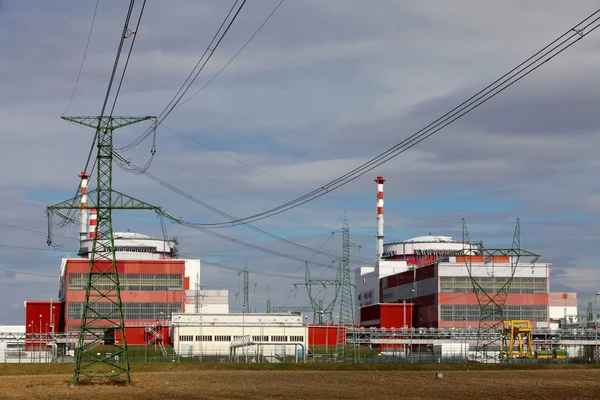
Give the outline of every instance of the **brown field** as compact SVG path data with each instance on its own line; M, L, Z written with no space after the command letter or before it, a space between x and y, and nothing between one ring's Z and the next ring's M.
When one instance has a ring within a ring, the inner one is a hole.
M68 388L71 366L62 365L53 367L49 366L0 366L0 399L117 399L121 397L125 399L345 399L495 399L600 399L600 369L586 368L537 368L498 370L483 369L467 370L460 366L422 366L423 370L405 370L397 366L368 367L363 371L331 368L288 370L265 369L260 367L239 369L200 366L180 368L176 366L148 366L132 374L133 384L128 387L104 384L81 385L75 388ZM434 373L443 370L443 378L437 380Z

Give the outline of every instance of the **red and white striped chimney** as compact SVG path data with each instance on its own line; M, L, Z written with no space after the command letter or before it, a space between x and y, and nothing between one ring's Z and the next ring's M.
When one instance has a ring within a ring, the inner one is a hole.
M383 254L384 234L384 192L383 188L385 180L383 177L379 176L375 181L377 184L377 192L378 190L377 199L377 235L376 240L377 260L381 259Z
M78 176L81 178L80 193L81 197L80 206L80 243L88 237L87 218L88 213L87 210L87 197L89 174L84 171Z
M89 229L89 238L92 239L95 237L99 237L99 234L96 233L97 219L97 209L93 208L91 210L90 208Z

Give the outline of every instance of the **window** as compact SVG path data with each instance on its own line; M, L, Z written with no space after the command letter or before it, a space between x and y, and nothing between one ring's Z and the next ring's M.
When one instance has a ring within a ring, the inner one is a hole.
M179 337L179 341L186 342L192 342L193 340L193 335L180 335Z
M231 342L231 336L229 335L217 335L214 337L214 341L229 342Z
M508 290L508 293L521 294L543 294L547 293L547 278L543 277L514 277ZM469 277L440 277L440 293L474 293L473 285ZM475 280L486 292L498 292L506 283L506 277L476 277Z
M201 335L203 336L197 335L195 340L199 342L202 341L212 341L212 336L208 335Z
M271 341L276 342L287 342L288 340L287 336L271 336Z
M145 274L129 273L127 274L119 274L119 282L121 290L138 291L178 291L182 290L182 274ZM68 290L85 290L88 273L68 273ZM96 288L100 290L114 290L115 284L110 274L92 274L92 280Z
M252 336L252 338L254 341L267 342L269 337L267 336Z
M181 303L129 303L127 302L123 304L123 310L124 318L129 320L134 319L140 320L164 319L173 313L181 312ZM112 318L119 319L116 304L107 302L89 304L92 312L96 312L108 318ZM67 304L67 319L81 319L83 310L83 303L79 302L71 302Z
M480 309L478 305L442 304L440 307L440 321L478 321L480 317ZM547 321L547 306L517 305L505 305L503 309L503 316L504 320L517 320L521 319L535 321ZM491 315L496 314L500 317L499 311L491 309L487 315Z
M293 342L304 342L304 337L302 336L290 336L290 341Z

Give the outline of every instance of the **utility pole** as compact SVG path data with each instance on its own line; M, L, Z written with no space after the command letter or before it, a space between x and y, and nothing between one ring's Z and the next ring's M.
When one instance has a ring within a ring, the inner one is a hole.
M64 120L95 129L97 149L97 183L95 205L80 205L81 195L69 200L47 208L49 232L48 244L51 244L51 233L52 217L56 215L73 220L60 211L84 208L97 211L97 221L93 234L92 249L86 285L85 299L81 309L71 305L76 313L81 311L81 321L75 359L75 368L71 383L72 386L84 380L99 379L107 379L130 383L130 369L124 322L125 314L121 298L119 276L116 265L112 219L113 209L128 210L153 210L161 215L165 215L161 209L118 192L112 189L113 159L122 157L113 152L113 130L155 118L150 116L140 117L99 117L62 117ZM110 353L100 354L97 348L100 344L110 348Z

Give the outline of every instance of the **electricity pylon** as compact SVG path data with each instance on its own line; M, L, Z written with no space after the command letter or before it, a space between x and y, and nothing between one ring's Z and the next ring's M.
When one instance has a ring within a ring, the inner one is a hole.
M347 339L346 329L342 326L351 327L354 336L355 332L354 327L355 323L353 286L351 278L350 261L350 246L360 247L350 242L350 231L348 221L345 214L342 229L342 258L339 266L338 277L340 280L340 310L336 346L336 353L341 361L346 361L346 337ZM352 361L357 362L358 350L355 338L353 336L352 353Z
M482 245L476 249L470 240L465 220L462 218L462 237L463 249L462 253L479 307L479 321L476 352L477 359L484 362L490 362L495 361L504 356L504 350L501 345L501 334L504 318L504 308L515 273L519 267L524 267L529 263L532 269L541 256L524 250L520 246L520 222L518 218L514 232L511 248L486 248ZM492 271L491 281L474 273L474 270ZM501 271L501 277L494 273L495 269Z
M311 276L308 262L305 263L305 282L294 284L294 287L301 286L305 286L311 305L313 313L313 321L315 324L322 325L325 319L333 323L333 313L340 291L341 282L339 268L335 279L313 279ZM333 299L324 308L324 303L323 299L318 299L313 291L313 287L320 287L326 290L329 287L333 287Z
M80 203L81 195L74 198L47 208L50 229L53 214L69 219L61 210L71 210L84 208L97 210L97 218L87 279L78 340L75 356L75 368L71 383L72 387L83 380L100 379L109 379L130 384L130 369L124 322L124 311L120 292L119 277L116 265L112 219L112 211L116 209L125 210L153 210L160 215L165 215L161 209L116 191L112 190L112 175L113 159L120 156L113 152L113 130L154 118L150 116L140 117L86 117L61 117L65 120L95 129L97 137L97 187L95 191L95 205L91 191L89 205L82 207ZM102 352L97 346L104 345ZM50 231L48 243L51 243Z
M247 313L251 312L250 308L249 297L249 272L246 266L243 271L244 286L243 291L243 313Z

